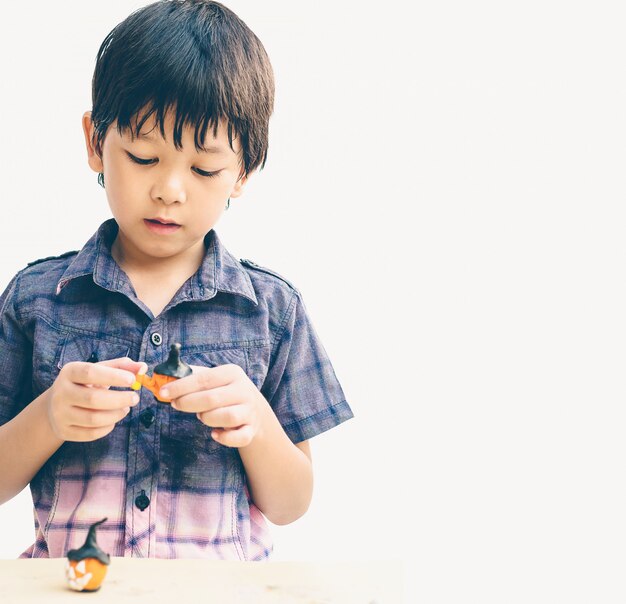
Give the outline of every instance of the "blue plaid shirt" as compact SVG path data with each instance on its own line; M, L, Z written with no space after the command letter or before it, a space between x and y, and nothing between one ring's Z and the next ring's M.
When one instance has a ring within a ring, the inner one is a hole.
M249 261L238 261L222 246L214 230L205 235L206 255L197 272L185 282L157 318L137 297L128 277L111 257L111 245L119 229L113 218L104 223L80 251L32 263L14 277L0 298L0 425L10 420L52 384L65 363L73 361L99 361L126 356L146 362L150 369L166 360L171 343L182 343L181 357L189 364L210 367L228 363L240 365L270 404L290 439L297 444L353 417L325 351L314 330L298 291L278 275ZM192 557L246 560L266 559L273 548L265 519L250 499L239 453L212 440L210 430L192 414L180 412L158 402L147 389L140 390L141 401L107 436L92 442L66 442L44 465L30 483L34 503L36 541L21 557L60 557L83 544L89 524L106 516L109 520L97 530L102 549L114 556L177 558Z

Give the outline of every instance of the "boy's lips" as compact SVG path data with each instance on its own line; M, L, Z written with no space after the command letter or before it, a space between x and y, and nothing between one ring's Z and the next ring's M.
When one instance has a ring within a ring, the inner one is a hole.
M161 222L157 219L144 219L144 223L149 230L157 234L165 234L172 233L178 230L182 226L178 224L170 222L171 223L165 223Z
M157 217L149 219L144 219L151 222L155 222L168 225L173 225L180 226L179 224L174 221L170 219L158 217Z

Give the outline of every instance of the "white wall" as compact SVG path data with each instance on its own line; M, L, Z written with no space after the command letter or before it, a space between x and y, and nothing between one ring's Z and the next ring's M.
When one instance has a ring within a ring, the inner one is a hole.
M277 105L272 124L269 163L216 227L234 254L276 269L300 287L357 418L313 440L317 490L310 513L297 523L275 529L277 559L404 559L410 588L425 602L623 601L626 523L624 378L626 315L624 221L625 45L620 3L498 2L303 2L238 0L228 3L257 33L269 52L277 76ZM38 0L4 7L0 47L2 131L1 160L0 282L4 283L29 260L78 248L109 214L104 195L85 161L79 116L90 106L90 81L98 44L111 28L141 3L124 0L51 3ZM0 557L15 557L33 538L29 495L24 493L0 508Z

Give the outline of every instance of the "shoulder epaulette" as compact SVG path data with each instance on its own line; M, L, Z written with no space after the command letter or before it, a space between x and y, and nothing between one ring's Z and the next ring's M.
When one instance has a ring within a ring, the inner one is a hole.
M293 284L281 275L272 270L265 267L261 266L250 260L246 259L240 259L240 262L244 265L248 267L271 275L279 279L284 282L288 285L295 290L297 289Z
M50 260L64 258L74 254L78 254L78 250L74 251L70 251L56 256L51 256L35 260L27 264L28 267L44 262Z

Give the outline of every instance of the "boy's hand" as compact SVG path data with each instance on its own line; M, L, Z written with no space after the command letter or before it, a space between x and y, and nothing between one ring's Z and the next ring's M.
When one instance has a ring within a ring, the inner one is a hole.
M161 396L172 399L172 407L183 412L195 413L201 422L213 428L212 437L222 445L240 448L250 444L259 431L264 407L269 408L267 401L246 374L238 365L228 364L212 368L192 366L193 374L170 383L160 389Z
M147 371L147 364L124 357L95 363L83 362L69 362L62 369L49 390L48 403L48 416L51 427L55 435L62 440L84 442L91 441L104 437L114 429L116 423L122 419L139 400L137 392L108 390L112 386L129 388L134 381L136 373Z

